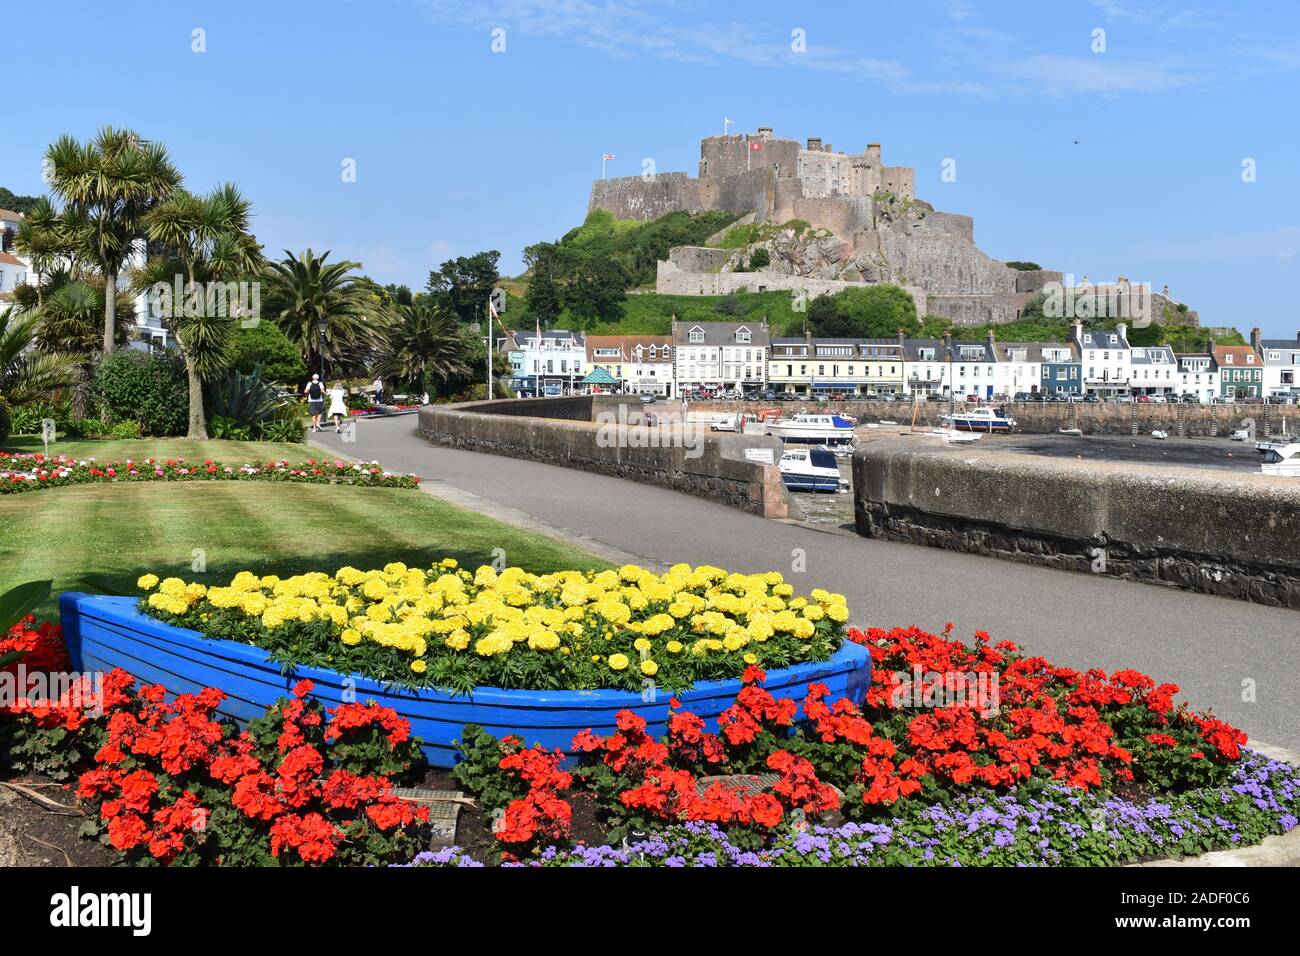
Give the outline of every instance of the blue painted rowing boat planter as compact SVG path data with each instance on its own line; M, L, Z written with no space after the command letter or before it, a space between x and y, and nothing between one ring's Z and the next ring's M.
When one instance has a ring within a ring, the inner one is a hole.
M571 738L587 727L600 734L614 733L616 712L628 708L646 718L651 734L665 734L670 694L661 692L647 702L640 693L614 690L542 691L477 688L471 696L456 696L434 689L409 690L387 686L368 678L300 665L286 674L261 648L225 640L210 640L198 632L166 624L138 612L136 598L100 596L69 592L60 597L61 622L75 671L122 669L148 684L162 684L172 696L216 686L228 696L218 710L243 724L289 694L296 681L309 678L315 685L312 695L330 708L348 700L362 702L371 699L392 709L409 721L431 765L450 768L458 756L453 744L467 723L479 724L496 736L515 733L527 742L571 752ZM833 700L844 696L860 703L870 683L871 667L868 650L847 640L830 660L769 671L765 687L774 697L803 701L810 681L828 685ZM676 695L686 709L704 717L715 730L717 716L732 703L742 683L738 680L703 681Z

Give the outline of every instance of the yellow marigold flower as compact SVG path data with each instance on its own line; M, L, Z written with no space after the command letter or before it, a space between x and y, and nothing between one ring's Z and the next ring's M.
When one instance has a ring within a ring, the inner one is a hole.
M341 633L340 638L343 644L350 646L355 646L360 644L362 640L360 633L354 628L346 628Z
M749 653L744 654L742 659L748 664L753 665L757 663L757 656L751 652L747 652Z
M652 646L652 642L645 638L638 638L633 645L636 650L641 651L649 650Z
M158 584L160 580L158 576L150 572L139 577L136 583L137 587L143 590L151 590Z
M847 606L840 604L832 604L826 610L826 616L835 623L845 623L849 618L849 612Z
M546 651L555 650L560 644L560 638L551 631L541 631L529 636L528 641L529 647L535 650Z
M628 667L629 663L627 656L621 653L612 654L608 659L608 664L610 668L616 671L623 671Z
M801 619L796 622L793 632L796 637L803 639L810 638L815 632L815 626L812 621L805 619Z
M802 609L802 614L806 619L814 622L820 620L825 615L825 611L820 605L814 604L810 604Z
M656 674L658 670L658 666L656 662L652 660L646 660L641 662L640 667L642 673L648 676L652 676Z
M414 673L419 674L425 673L427 669L427 665L425 661L421 659L416 659L410 663L410 668Z
M667 651L672 654L678 654L684 649L684 645L680 642L676 640L671 640L667 642L666 647Z
M458 560L448 557L441 560L438 566L442 568L454 570L458 567Z

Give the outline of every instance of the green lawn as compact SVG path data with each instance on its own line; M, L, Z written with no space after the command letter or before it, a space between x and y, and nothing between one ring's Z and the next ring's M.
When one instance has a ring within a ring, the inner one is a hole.
M365 569L395 561L424 566L449 555L470 566L492 562L494 549L504 549L506 562L535 571L610 567L608 563L558 541L455 507L417 490L239 481L204 483L126 483L80 486L0 496L0 589L29 580L53 578L56 592L71 589L82 574L106 574L117 589L132 592L136 578L146 571L208 583L225 583L241 570L284 575L311 570L333 571L346 564ZM185 457L241 458L236 449L243 447L261 460L278 445L209 442L196 444L205 451ZM98 457L143 457L167 452L133 450L137 446L172 443L86 442ZM56 603L51 600L39 613L53 615ZM201 553L206 571L191 570ZM132 446L106 455L104 446ZM297 445L302 458L310 453Z
M112 459L179 458L202 461L209 458L227 463L243 464L285 458L296 463L311 457L320 457L320 451L303 444L212 440L192 441L182 438L125 440L97 439L59 440L50 444L50 453L79 458L95 457L99 462ZM10 437L0 450L17 453L43 452L44 447L39 436Z

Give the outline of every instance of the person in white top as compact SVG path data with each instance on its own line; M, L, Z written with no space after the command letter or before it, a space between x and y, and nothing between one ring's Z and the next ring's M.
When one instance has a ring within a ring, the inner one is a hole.
M373 383L374 395L373 401L377 404L383 404L383 382L381 377L377 376Z
M337 383L329 389L330 405L328 411L328 416L334 419L336 434L340 432L342 419L348 415L348 410L346 404L346 391L341 385Z

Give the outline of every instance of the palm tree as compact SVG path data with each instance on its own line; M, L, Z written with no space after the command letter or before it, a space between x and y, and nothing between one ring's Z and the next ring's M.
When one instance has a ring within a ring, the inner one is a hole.
M90 403L90 384L94 374L95 361L100 349L101 326L104 306L104 289L97 277L87 280L72 279L60 271L52 274L46 283L41 284L41 305L33 310L39 320L34 339L38 348L45 353L66 355L76 363L78 374L72 397L73 414L79 421L87 413ZM126 323L134 311L134 301L129 295L116 298L117 316L115 345L120 346L126 343Z
M201 283L228 283L257 273L264 265L261 248L249 230L251 205L232 184L226 184L201 197L179 188L150 211L145 221L150 241L162 252L131 277L138 290L161 283L171 289L173 275L184 274L187 289L197 296ZM207 439L202 384L229 366L229 341L238 310L228 302L225 309L205 295L201 308L188 308L185 302L171 301L170 314L164 317L175 336L185 361L189 390L188 439Z
M64 134L47 149L46 158L52 192L66 205L68 238L75 241L78 251L99 269L105 279L103 352L112 352L115 339L117 281L137 242L145 238L145 216L180 186L181 176L161 144L145 141L134 131L104 126L91 141L83 144Z
M0 397L13 407L41 399L49 392L75 384L78 379L78 371L75 357L61 353L43 352L33 347L40 324L40 315L10 307L0 312Z
M60 257L72 251L72 245L64 229L68 223L56 212L47 197L42 196L20 222L15 237L15 249L30 261L36 281L37 301L40 302L43 292L41 286L43 279L58 267Z
M309 249L297 257L286 249L283 261L270 263L265 274L270 317L301 350L310 368L318 367L322 357L333 361L354 360L378 345L384 317L380 306L365 294L350 273L361 264L344 260L327 264L329 250L318 257ZM324 336L319 331L323 320L325 324Z
M375 367L377 375L419 385L423 390L431 391L431 381L465 374L468 370L464 361L463 340L460 327L454 315L440 307L427 303L394 306L392 319L384 326L384 338L379 346Z

